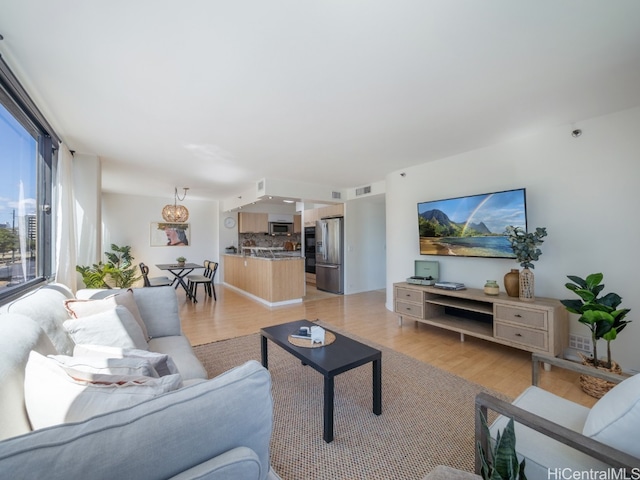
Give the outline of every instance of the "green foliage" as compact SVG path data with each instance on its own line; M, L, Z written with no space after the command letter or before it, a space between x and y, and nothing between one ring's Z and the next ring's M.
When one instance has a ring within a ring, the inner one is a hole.
M616 339L618 335L630 321L624 320L630 309L618 309L623 299L617 294L612 292L598 298L605 286L601 283L603 279L603 273L596 273L588 275L585 280L577 276L571 275L567 277L575 283L566 283L565 287L580 297L580 299L561 300L561 302L569 312L580 315L578 321L590 328L593 347L592 353L595 367L601 363L597 355L597 340L601 338L607 342L607 360L604 366L611 369L612 363L610 342Z
M512 249L518 261L523 268L534 268L533 261L537 261L542 253L537 246L545 242L541 239L547 236L546 228L542 227L537 227L534 233L528 233L520 227L507 226L505 230L505 234L508 238Z
M186 262L186 258L184 256L180 256L176 258L176 261L179 262Z
M6 251L9 252L14 250L18 250L19 246L19 239L17 233L13 229L5 228L0 228L0 254L4 255Z
M133 263L134 257L131 256L131 246L125 246L120 247L112 243L111 248L112 252L105 252L107 259L107 264L100 262L91 266L76 266L76 271L80 272L87 288L130 288L140 277L137 273L136 267Z
M509 421L502 433L498 432L495 444L493 446L489 440L488 452L485 452L479 441L477 446L482 463L481 468L481 475L484 480L526 480L525 471L525 459L520 464L517 457L515 432L513 419L509 419ZM482 427L485 431L487 438L491 439L486 419L482 414Z

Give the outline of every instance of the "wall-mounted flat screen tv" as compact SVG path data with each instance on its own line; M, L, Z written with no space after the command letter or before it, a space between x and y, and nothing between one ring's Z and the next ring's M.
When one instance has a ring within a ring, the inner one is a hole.
M526 190L522 188L512 190L418 203L418 220L420 243L420 254L427 255L461 256L499 258L516 258L504 233L508 225L520 227L526 230L527 221L526 214Z

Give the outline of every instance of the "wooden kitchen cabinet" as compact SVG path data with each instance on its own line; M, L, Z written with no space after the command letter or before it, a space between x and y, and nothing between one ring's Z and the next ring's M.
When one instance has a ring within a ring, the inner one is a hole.
M302 228L301 215L297 214L293 216L293 233L300 233L302 232Z
M238 215L238 233L268 233L268 213L262 213L240 212Z

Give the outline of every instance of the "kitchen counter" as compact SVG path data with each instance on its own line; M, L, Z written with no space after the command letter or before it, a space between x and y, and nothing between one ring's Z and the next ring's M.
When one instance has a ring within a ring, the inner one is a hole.
M229 286L267 305L272 306L301 302L305 292L305 259L298 254L301 252L281 252L283 253L299 253L295 256L267 257L251 256L236 254L223 254L224 270L224 283Z

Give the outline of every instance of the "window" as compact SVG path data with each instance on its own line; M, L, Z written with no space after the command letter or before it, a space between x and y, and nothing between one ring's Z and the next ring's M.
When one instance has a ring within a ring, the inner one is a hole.
M58 145L52 139L51 129L4 62L0 60L0 301L17 294L37 283L44 282L52 273L52 230L51 213L52 169L55 165L53 144Z

